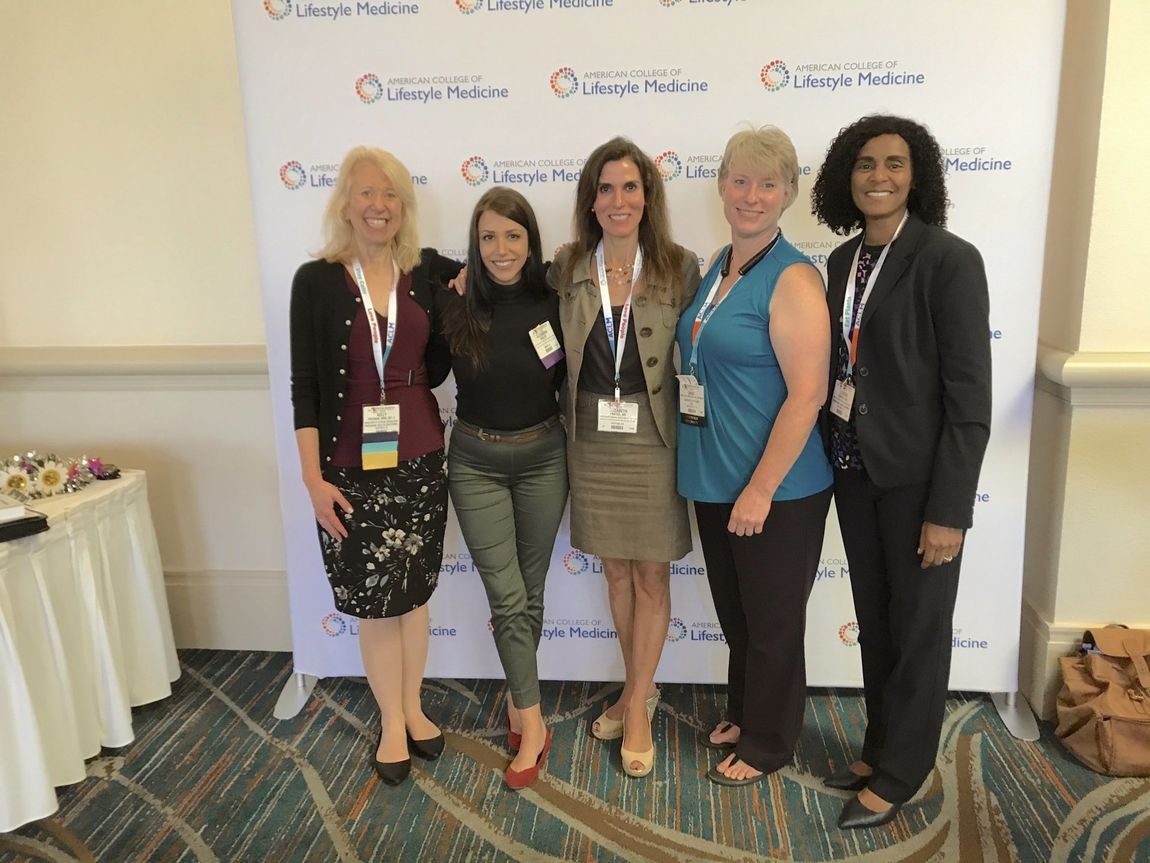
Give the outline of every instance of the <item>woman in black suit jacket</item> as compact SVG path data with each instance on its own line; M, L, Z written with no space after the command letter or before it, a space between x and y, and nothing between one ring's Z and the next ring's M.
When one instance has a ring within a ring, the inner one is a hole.
M991 384L987 283L981 256L973 246L945 230L947 201L943 160L937 142L922 125L893 116L868 116L845 128L831 144L812 193L814 215L838 234L864 229L833 252L828 263L828 301L832 324L831 372L824 432L835 473L835 503L849 565L860 636L868 726L859 760L825 779L827 786L860 791L845 805L838 824L844 828L877 826L891 820L928 777L937 753L949 676L953 617L965 530L971 526L977 482L990 428Z

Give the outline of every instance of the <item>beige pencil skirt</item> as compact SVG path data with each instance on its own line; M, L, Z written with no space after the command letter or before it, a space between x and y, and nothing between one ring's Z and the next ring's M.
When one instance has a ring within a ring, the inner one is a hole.
M568 438L568 467L571 491L570 526L572 546L600 557L668 562L683 558L692 548L686 501L676 491L676 449L666 447L657 429L646 391L623 397L639 404L638 433L628 434L598 431L598 401L605 396L579 391L576 400L575 439Z

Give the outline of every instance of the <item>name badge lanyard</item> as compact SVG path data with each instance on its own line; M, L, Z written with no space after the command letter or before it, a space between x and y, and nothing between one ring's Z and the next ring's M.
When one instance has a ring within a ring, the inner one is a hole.
M690 375L695 375L697 365L699 340L702 330L709 321L720 303L714 302L719 287L723 279L729 274L733 247L728 247L723 263L717 272L707 295L694 320L691 339L692 348L689 363ZM728 290L727 297L741 281L744 275L768 255L782 236L781 231L777 229L773 239L738 270L738 277Z
M393 280L388 302L386 336L381 336L377 315L374 309L364 274L360 263L357 258L353 263L353 271L367 317L371 338L374 359L380 382L380 404L386 404L384 373L385 366L394 344L397 328L397 290L400 272L398 265L393 262Z
M863 244L861 240L854 254L852 266L845 293L842 320L844 339L849 345L846 379L850 380L853 375L853 368L857 358L858 343L863 313L891 247L900 235L908 219L909 211L904 211L903 216L892 238L885 246L869 275L856 314L851 315L857 286L858 270L860 255Z
M630 290L621 313L617 342L608 285L603 241L601 239L596 250L596 258L602 305L607 337L615 361L614 388L615 403L621 400L621 366L629 325L633 292L640 275L642 264L642 255L641 248L636 247Z

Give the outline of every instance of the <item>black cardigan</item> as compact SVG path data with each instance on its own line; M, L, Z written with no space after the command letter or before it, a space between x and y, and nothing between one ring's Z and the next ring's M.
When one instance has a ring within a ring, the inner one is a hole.
M322 469L330 464L345 402L346 363L351 324L362 305L361 298L347 290L344 264L315 259L301 266L293 279L290 309L291 391L295 429L316 427L319 431L320 463ZM432 248L424 248L420 262L411 272L411 296L424 310L430 321L430 334L425 353L425 362L429 389L443 383L450 370L450 354L433 300L434 292L457 274L463 265L440 255Z

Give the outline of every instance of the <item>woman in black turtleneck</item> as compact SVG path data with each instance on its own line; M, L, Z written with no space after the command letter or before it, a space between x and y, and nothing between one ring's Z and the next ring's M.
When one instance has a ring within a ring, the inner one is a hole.
M508 746L516 754L504 774L510 788L522 788L534 781L550 749L551 737L542 720L536 653L542 630L545 580L568 492L565 433L559 421L558 390L565 376L557 295L546 285L537 220L529 204L517 191L497 186L484 194L475 207L470 224L466 295L462 298L449 288L438 292L457 388L457 418L451 436L448 463L450 496L464 537L488 595L494 637L509 686Z

